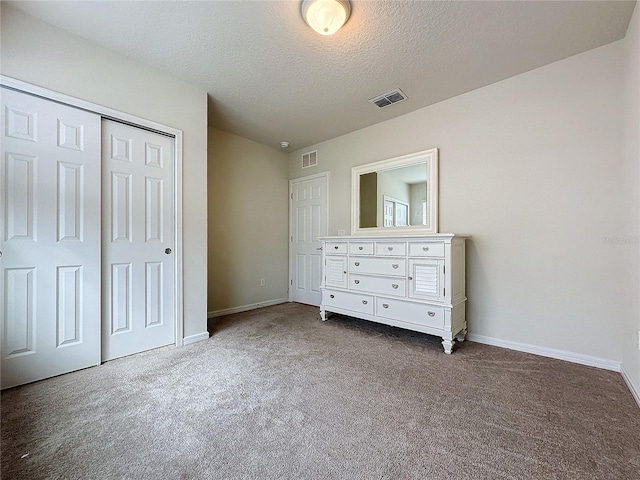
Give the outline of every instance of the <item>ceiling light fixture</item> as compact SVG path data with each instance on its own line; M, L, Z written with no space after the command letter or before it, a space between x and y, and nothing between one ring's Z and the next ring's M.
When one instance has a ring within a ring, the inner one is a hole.
M322 35L331 35L338 31L345 23L348 19L350 15L350 4L348 0L302 0L301 12L304 19L307 24L318 33Z

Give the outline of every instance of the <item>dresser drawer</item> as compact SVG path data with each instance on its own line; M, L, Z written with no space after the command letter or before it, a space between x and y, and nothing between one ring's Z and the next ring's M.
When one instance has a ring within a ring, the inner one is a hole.
M374 252L374 246L373 242L359 242L355 243L351 242L349 244L349 254L354 255L372 255Z
M406 243L402 242L377 242L375 250L376 255L383 256L406 256Z
M349 277L348 288L352 290L362 291L387 295L401 296L402 297L406 296L406 278L377 277L364 275L356 275L350 274Z
M346 254L347 252L347 243L345 242L326 242L325 246L326 252L326 254Z
M335 307L361 313L364 313L373 315L374 307L374 300L373 296L347 292L324 289L323 292L323 304L326 308Z
M440 242L436 242L432 243L431 242L427 243L409 243L409 257L436 257L440 258L444 257L445 250L444 243Z
M440 307L404 301L396 299L376 297L376 315L382 317L414 324L436 328L444 328L444 309Z
M363 257L351 257L349 261L349 272L359 274L359 273L380 275L384 275L406 277L406 260L403 258L395 258Z

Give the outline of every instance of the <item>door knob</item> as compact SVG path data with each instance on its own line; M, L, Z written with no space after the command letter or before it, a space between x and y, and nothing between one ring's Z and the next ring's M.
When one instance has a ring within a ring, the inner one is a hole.
M172 251L171 248L166 248L165 250L165 254L171 254Z

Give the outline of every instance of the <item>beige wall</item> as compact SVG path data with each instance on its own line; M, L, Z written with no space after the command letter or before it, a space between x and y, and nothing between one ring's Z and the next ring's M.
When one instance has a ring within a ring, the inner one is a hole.
M287 298L288 268L288 156L283 152L229 133L209 128L209 274L208 307L210 312L252 305ZM266 286L260 287L260 278L265 278Z
M625 49L625 99L624 103L625 125L625 191L628 201L623 208L627 214L624 236L630 240L631 248L619 247L629 252L627 281L624 300L633 306L633 315L629 316L620 337L620 342L623 352L623 368L629 380L633 383L636 393L640 396L640 353L636 344L640 327L640 309L639 305L640 293L639 276L640 230L639 226L640 214L640 197L639 193L640 179L640 6L636 5L632 19L624 41Z
M350 167L435 147L440 148L439 207L440 232L469 233L467 282L469 330L475 335L621 362L621 332L626 318L636 313L620 293L624 288L627 259L634 246L609 244L608 240L624 232L623 195L623 150L622 91L623 43L617 42L419 110L290 154L289 178L300 177L300 153L318 149L318 166L304 173L332 171L329 233L336 236L338 228L350 231Z
M0 66L2 74L13 78L179 129L184 132L183 161L184 289L184 335L189 336L206 332L206 302L207 280L206 264L207 246L207 187L206 182L207 160L207 97L204 91L151 68L139 64L19 12L2 4Z
M359 220L361 229L362 228L374 227L378 225L378 193L378 172L372 172L360 175L360 216Z

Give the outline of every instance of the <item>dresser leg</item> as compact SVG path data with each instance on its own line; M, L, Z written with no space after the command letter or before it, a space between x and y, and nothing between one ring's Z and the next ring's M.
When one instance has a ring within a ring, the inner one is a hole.
M444 352L447 354L451 354L452 352L453 345L455 344L455 340L451 340L444 338L443 339L442 344L444 348Z
M467 331L466 327L465 329L461 330L455 337L456 340L460 342L462 342L465 340L467 332Z
M322 321L326 321L326 312L324 308L322 306L320 309L320 316Z

